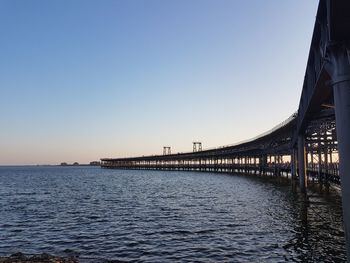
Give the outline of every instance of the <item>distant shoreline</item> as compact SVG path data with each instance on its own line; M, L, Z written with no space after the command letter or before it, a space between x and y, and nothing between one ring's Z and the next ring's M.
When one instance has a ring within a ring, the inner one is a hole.
M18 164L20 165L0 165L0 167L77 167L81 166L85 167L88 166L95 167L99 167L100 165L81 164L77 165L69 164L65 165L55 164L42 164L38 165L34 164L22 164L24 165Z

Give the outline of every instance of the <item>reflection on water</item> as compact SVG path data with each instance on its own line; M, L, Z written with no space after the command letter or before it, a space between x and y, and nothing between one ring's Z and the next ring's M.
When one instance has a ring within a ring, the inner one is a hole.
M330 203L329 201L314 193L307 199L299 198L298 203L299 219L299 223L295 225L295 236L283 247L291 253L289 259L298 259L299 262L345 262L346 257L344 245L344 235L342 223L342 215L339 201L335 196L333 200L336 203Z
M210 261L239 262L345 262L345 245L340 202L339 198L314 192L306 199L293 190L289 183L277 183L262 178L208 173L105 170L97 168L65 167L0 167L0 255L6 255L19 251L31 254L46 252L58 255L72 254L80 256L82 262L101 262L105 260L140 261L144 262L193 261L206 262Z
M344 233L342 218L341 199L339 195L335 195L327 188L325 192L321 187L321 192L310 191L307 202L299 201L301 222L300 227L299 242L295 250L300 250L300 260L306 262L324 262L328 261L333 262L345 262L346 257Z

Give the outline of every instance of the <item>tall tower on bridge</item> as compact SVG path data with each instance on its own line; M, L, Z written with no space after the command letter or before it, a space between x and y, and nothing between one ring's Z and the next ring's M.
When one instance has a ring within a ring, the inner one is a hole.
M170 155L171 153L171 147L167 146L164 146L163 149L163 155Z
M200 142L193 142L193 152L202 151L202 143Z

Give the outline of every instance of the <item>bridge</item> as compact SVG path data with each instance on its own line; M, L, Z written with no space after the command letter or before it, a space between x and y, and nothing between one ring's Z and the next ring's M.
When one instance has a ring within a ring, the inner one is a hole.
M332 183L341 186L345 232L347 243L347 256L350 263L350 0L320 0L315 23L306 69L298 111L286 120L269 131L254 138L236 144L216 148L176 154L170 154L170 148L161 155L144 156L128 158L101 158L101 167L106 168L131 169L146 169L225 172L252 174L259 176L282 176L297 181L301 192L306 194L307 184L311 180L327 187Z

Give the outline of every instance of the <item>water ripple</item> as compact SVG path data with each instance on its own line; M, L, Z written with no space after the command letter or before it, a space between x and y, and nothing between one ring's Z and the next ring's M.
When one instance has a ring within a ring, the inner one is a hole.
M345 245L340 203L313 193L307 205L288 185L276 184L257 178L208 173L106 170L97 168L65 167L0 167L0 255L6 255L19 251L31 254L47 252L58 255L78 255L82 262L177 262L282 262L286 261L299 262L345 262Z

